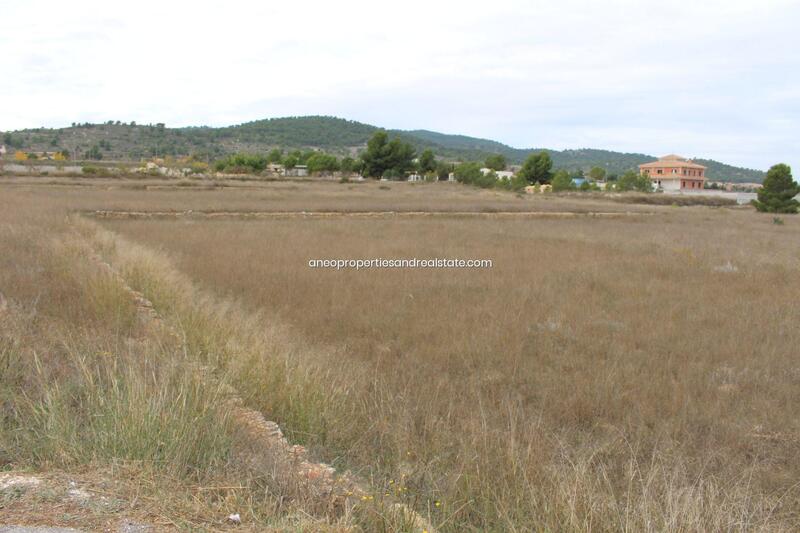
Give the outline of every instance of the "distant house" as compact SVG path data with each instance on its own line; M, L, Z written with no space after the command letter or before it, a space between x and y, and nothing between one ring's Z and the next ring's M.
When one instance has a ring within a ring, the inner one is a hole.
M514 176L514 172L504 170L502 171L498 171L488 168L481 168L480 170L484 176L490 174L488 173L494 172L498 179L510 180Z
M306 165L296 165L295 167L286 170L285 175L291 177L308 177L308 169Z
M706 167L680 156L672 154L660 158L654 162L639 165L640 174L649 177L654 187L665 191L703 190L704 186Z
M412 182L424 181L425 178L421 175L416 172L413 172L407 176L407 181Z

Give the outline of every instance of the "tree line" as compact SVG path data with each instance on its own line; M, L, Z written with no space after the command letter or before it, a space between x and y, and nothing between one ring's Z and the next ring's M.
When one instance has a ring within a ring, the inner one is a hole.
M216 171L234 173L258 173L264 171L271 164L279 164L289 169L303 164L310 173L338 172L357 173L369 178L402 179L414 172L430 180L448 180L451 174L459 182L485 188L500 188L510 190L520 190L529 185L540 186L548 185L555 191L577 190L599 190L596 182L606 180L613 183L612 187L619 191L633 190L650 191L649 180L632 171L626 172L621 176L607 175L603 168L593 167L585 177L583 171L569 172L563 169L553 170L553 161L547 150L531 154L512 178L498 176L510 166L504 154L491 154L482 162L470 161L456 164L437 158L432 149L425 149L419 155L414 147L397 136L392 137L385 131L379 130L371 136L364 151L355 158L346 155L340 159L331 154L315 150L294 150L287 153L277 148L266 154L254 154L238 153L225 156L215 162L214 167Z

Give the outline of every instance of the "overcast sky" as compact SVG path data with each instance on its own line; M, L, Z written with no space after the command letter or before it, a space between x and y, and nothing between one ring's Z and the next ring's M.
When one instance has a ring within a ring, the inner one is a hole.
M586 1L485 0L319 1L92 1L0 0L0 130L111 120L166 123L170 126L234 124L263 118L293 115L334 115L389 128L426 129L495 139L517 147L600 148L660 155L672 152L763 169L780 160L794 165L796 178L800 169L800 0L626 0Z

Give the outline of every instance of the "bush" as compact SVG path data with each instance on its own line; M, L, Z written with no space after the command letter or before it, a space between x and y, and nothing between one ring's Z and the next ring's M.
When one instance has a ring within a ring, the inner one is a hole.
M228 156L215 162L214 167L217 172L225 172L238 174L257 173L266 169L269 160L263 156L255 154L237 153Z
M575 190L576 187L571 176L567 172L563 170L559 170L554 176L551 183L553 192L558 192Z
M652 192L652 185L650 179L646 176L640 175L633 171L626 171L619 179L616 184L615 190L622 192L631 191L648 192Z
M456 166L453 172L457 181L466 184L475 184L483 175L480 169L480 165L477 163L463 163L457 166Z
M305 161L309 172L330 172L338 170L340 167L339 162L335 156L321 152L317 152L312 155Z

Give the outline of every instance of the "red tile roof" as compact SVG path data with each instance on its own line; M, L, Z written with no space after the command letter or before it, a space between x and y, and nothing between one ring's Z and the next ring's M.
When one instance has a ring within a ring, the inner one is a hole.
M661 157L658 161L656 161L639 165L639 169L656 168L679 168L702 169L708 168L704 166L682 157L674 154Z

